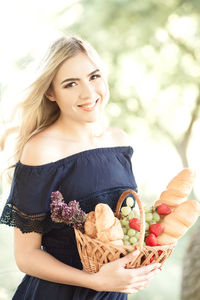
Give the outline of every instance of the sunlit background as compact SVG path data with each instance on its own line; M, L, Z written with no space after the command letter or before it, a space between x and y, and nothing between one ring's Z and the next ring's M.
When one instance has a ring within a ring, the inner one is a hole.
M1 107L0 111L2 132L13 107L20 99L20 91L26 87L31 79L35 63L44 52L49 43L62 34L75 34L87 39L99 52L107 66L108 71L111 96L106 109L106 117L111 126L120 127L130 134L130 144L134 147L133 168L141 195L145 203L153 203L164 189L170 179L174 176L184 167L191 167L196 171L197 177L191 198L200 199L200 141L200 4L198 0L189 1L173 0L168 1L156 0L143 1L137 0L76 0L42 1L36 0L0 1L0 87ZM129 299L146 299L157 300L180 299L182 266L183 258L191 235L195 228L199 228L198 222L179 243L175 252L165 265L161 274L153 280L151 286L134 296L129 296ZM0 231L0 300L9 300L11 296L19 283L23 275L16 268L13 255L12 229L1 226ZM9 139L6 153L1 154L1 166L5 166L11 153L13 139ZM1 209L5 203L9 189L4 189L1 199Z

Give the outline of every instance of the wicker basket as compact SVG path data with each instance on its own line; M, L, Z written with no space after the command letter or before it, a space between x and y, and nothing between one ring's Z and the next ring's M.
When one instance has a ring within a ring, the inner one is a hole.
M84 270L90 273L98 272L102 265L115 260L126 255L131 252L137 249L140 251L140 254L135 261L131 262L126 265L126 268L136 268L153 263L158 262L162 265L172 252L175 246L175 244L166 245L162 246L158 246L152 247L144 245L145 225L145 216L143 207L141 203L139 195L135 191L131 190L127 190L122 193L117 203L115 215L119 220L121 216L120 212L121 206L124 200L128 195L132 194L136 200L139 208L140 216L140 221L141 225L140 236L138 244L133 246L117 246L110 243L104 243L96 239L93 239L79 231L80 230L75 229L75 233L77 244L78 250Z

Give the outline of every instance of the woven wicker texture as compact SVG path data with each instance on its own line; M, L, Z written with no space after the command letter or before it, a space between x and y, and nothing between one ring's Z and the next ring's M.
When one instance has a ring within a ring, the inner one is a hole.
M175 246L175 244L166 245L162 246L158 246L152 247L144 245L145 227L145 216L144 211L139 195L135 191L131 190L127 190L122 193L117 203L115 215L117 217L120 219L121 215L120 213L121 205L128 195L132 194L136 200L139 208L140 216L140 221L141 225L140 236L138 244L134 246L117 246L110 243L104 243L96 239L93 239L79 231L80 230L75 229L75 233L77 244L78 249L82 264L85 271L91 273L98 272L102 265L115 260L128 254L128 253L137 249L140 250L140 253L136 260L126 265L126 268L137 268L152 263L159 262L162 266L165 261L171 254Z

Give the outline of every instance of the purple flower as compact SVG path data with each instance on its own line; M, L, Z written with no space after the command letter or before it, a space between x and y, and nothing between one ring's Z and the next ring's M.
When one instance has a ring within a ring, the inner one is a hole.
M56 191L51 193L51 202L50 206L51 210L51 217L54 222L62 222L74 227L75 228L80 230L83 231L83 226L86 219L86 215L84 211L81 210L79 203L76 200L70 201L67 205L64 201L64 199L62 195L59 191Z

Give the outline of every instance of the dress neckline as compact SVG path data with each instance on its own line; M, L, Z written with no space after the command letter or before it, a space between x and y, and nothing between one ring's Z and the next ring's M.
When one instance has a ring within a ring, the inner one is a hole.
M100 153L109 152L119 152L125 150L131 150L129 151L133 152L133 150L132 146L114 146L112 147L102 147L89 149L81 151L63 158L47 163L39 165L30 165L24 164L19 160L16 165L18 165L22 167L31 168L42 168L46 167L63 165L65 163L73 160L79 158L77 157L82 157L86 156L90 154Z

